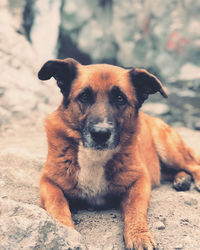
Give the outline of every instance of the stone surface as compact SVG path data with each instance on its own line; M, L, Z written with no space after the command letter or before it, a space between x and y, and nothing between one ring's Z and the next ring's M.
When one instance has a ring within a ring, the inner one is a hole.
M163 222L159 221L155 223L154 226L156 229L160 230L164 230L165 228L165 226Z
M112 62L129 67L133 66L149 68L159 72L164 77L171 80L186 79L199 79L199 74L197 70L199 66L198 58L200 43L199 37L197 32L200 21L198 13L200 6L196 1L190 0L182 4L173 0L164 2L160 0L143 2L131 0L125 1L106 1L74 0L73 3L65 0L61 12L62 17L61 25L63 34L69 36L80 51L89 54L93 62L105 61ZM62 49L59 54L63 56ZM191 69L193 72L192 74L188 73ZM65 48L65 43L60 46ZM192 15L188 14L192 12Z
M1 196L8 196L17 202L19 200L24 202L38 204L38 193L37 193L39 181L39 172L41 168L44 163L44 158L42 159L31 154L24 148L17 148L12 146L2 150L0 154L0 164L1 168L0 175L1 182L0 183L1 192ZM35 192L32 191L35 190Z
M17 33L14 23L16 16L11 16L11 12L9 12L9 1L4 0L4 1L0 3L0 48L0 66L1 70L0 79L0 131L6 129L12 125L21 126L20 122L23 120L26 123L30 123L30 118L33 118L31 123L34 124L44 119L44 114L46 114L60 101L59 92L54 81L51 81L46 84L40 82L37 78L37 73L43 63L43 59L38 56L31 45L22 34Z
M180 74L178 78L180 80L199 80L200 78L200 67L190 63L186 63L185 66L184 64L180 71Z
M77 0L71 1L63 0L62 2L57 0L52 2L51 0L38 1L34 0L24 1L3 0L1 5L7 5L14 18L13 24L16 30L24 32L33 45L38 54L44 58L49 57L58 53L58 57L68 57L72 49L78 59L83 58L83 54L87 54L90 59L94 62L113 62L128 67L133 66L149 68L158 73L164 78L171 81L184 80L199 80L200 78L198 70L200 65L198 60L199 56L200 41L198 28L200 24L199 12L200 6L199 2L194 0L189 0L181 4L177 1L170 0L164 2L160 0L153 1L149 0L144 3L138 0L116 1L109 0L105 1L95 0L91 2L90 0ZM70 47L66 51L66 46ZM47 35L51 32L51 36Z
M180 59L173 60L175 46L170 53L161 51L159 47L165 40L159 40L161 35L167 37L165 26L167 19L155 12L153 8L159 4L159 0L154 1L154 5L149 6L146 2L145 12L141 12L142 8L141 3L132 0L124 2L112 1L83 1L76 0L72 2L64 1L60 9L60 17L58 12L59 7L58 0L53 4L48 0L41 5L34 0L28 2L24 1L3 0L0 4L0 40L0 64L1 68L0 83L0 130L7 129L11 126L20 126L23 119L23 125L29 123L36 124L44 119L45 115L58 105L61 96L54 80L42 83L37 80L37 73L46 58L50 59L54 52L50 52L57 45L56 49L61 57L71 56L80 59L82 63L99 62L107 62L120 64L124 66L146 67L155 73L160 72L159 79L166 78L163 82L169 93L168 101L163 100L159 94L154 95L155 101L147 103L142 108L153 111L152 115L158 115L174 126L185 126L199 130L199 110L200 96L200 84L198 74L199 66L194 62L184 63L185 57L181 59L180 73L177 69L175 78L172 73L161 73L171 67L176 68L172 63L178 63ZM54 19L51 15L57 15L58 22L53 25L48 25L55 34L50 36L54 41L44 38L43 30L48 33L49 29L37 23L48 23L49 18ZM165 14L167 9L173 9L173 15L184 12L183 8L170 1L162 6L161 13ZM153 29L159 38L157 42L159 52L152 51L152 35ZM23 31L25 23L30 26L28 38L34 41L31 45L23 35L27 34ZM191 19L190 28L184 36L189 35L199 22ZM143 20L149 20L156 25L150 26L144 33ZM169 45L177 44L180 37L173 33ZM194 54L196 41L196 33L189 42ZM156 62L152 62L152 57L160 63L155 67ZM168 84L170 82L178 79L182 81ZM154 18L147 16L153 12ZM193 8L200 6L196 2ZM28 9L31 15L36 15L29 18ZM40 50L37 43L42 45ZM170 64L167 59L174 61ZM60 21L61 23L60 30L58 26ZM171 19L172 24L176 19ZM49 49L47 42L51 44ZM55 37L59 38L57 43ZM134 23L134 27L129 24ZM167 63L166 68L163 64ZM180 15L177 20L181 19ZM33 115L34 119L30 119Z
M194 123L194 127L196 130L200 130L200 121L198 121Z
M33 6L35 15L34 17L34 21L31 28L30 35L30 39L32 43L33 48L39 57L44 60L48 60L50 58L55 58L57 54L57 45L59 34L59 30L61 19L60 9L61 7L62 1L58 0L50 1L52 0L45 0L41 1L35 1L34 8ZM48 26L51 30L51 31L47 28ZM51 35L49 37L49 31Z
M159 116L168 114L170 112L169 108L166 104L158 103L145 103L142 107L142 111L154 116Z
M87 249L83 242L83 238L78 232L71 228L67 228L56 222L42 209L37 206L14 201L5 197L0 199L0 209L1 213L0 220L0 248L3 249L61 249Z

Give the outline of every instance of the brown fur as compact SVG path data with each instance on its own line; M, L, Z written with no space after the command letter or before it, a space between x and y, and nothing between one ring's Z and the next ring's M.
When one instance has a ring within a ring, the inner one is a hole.
M160 160L167 166L176 170L177 172L182 171L183 175L187 173L191 175L196 185L197 189L200 189L200 167L192 150L187 148L178 134L169 126L159 119L151 117L137 110L144 100L139 104L139 98L142 98L141 92L137 92L139 87L131 83L130 75L130 70L126 70L115 66L107 65L95 65L83 66L76 62L75 65L77 74L71 85L69 93L67 107L64 100L55 112L49 115L46 121L46 126L48 145L48 154L46 163L42 171L40 182L40 190L41 206L47 210L51 215L59 221L67 226L74 227L68 202L66 196L74 197L76 198L81 191L78 185L78 176L80 169L78 162L79 141L81 141L80 126L92 105L88 108L81 104L76 102L76 98L83 88L90 85L97 94L97 100L101 104L107 97L106 93L114 86L119 86L121 90L125 93L131 105L110 111L118 116L118 121L122 128L120 139L119 149L104 166L105 176L108 183L109 191L109 195L121 195L121 204L124 221L124 234L125 244L128 249L151 249L156 246L152 236L148 228L146 217L152 187L160 184ZM159 81L153 76L143 70L139 70L135 73L142 72L153 81ZM94 112L105 112L105 105L100 105ZM151 94L160 90L148 90L147 93ZM49 76L39 77L44 80L49 79ZM166 95L164 87L159 91ZM181 178L179 174L176 178Z

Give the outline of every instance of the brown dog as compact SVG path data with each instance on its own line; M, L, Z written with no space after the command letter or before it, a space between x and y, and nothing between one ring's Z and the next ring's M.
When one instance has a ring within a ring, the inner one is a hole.
M74 227L68 201L78 200L94 207L102 207L114 204L114 200L121 200L121 204L124 221L124 234L125 244L128 249L153 249L156 245L148 228L146 217L152 187L160 184L160 161L169 168L173 168L177 174L174 184L178 190L188 189L191 175L199 192L200 190L200 166L193 152L187 148L177 133L169 126L159 119L151 117L138 110L149 94L160 92L162 96L167 97L166 90L155 76L142 69L126 69L115 66L102 64L84 66L72 59L47 61L43 66L38 75L40 80L47 80L53 77L57 80L57 84L63 95L63 101L56 111L49 115L46 121L46 126L48 142L48 153L47 160L42 172L40 182L40 189L41 205L56 219L67 226Z

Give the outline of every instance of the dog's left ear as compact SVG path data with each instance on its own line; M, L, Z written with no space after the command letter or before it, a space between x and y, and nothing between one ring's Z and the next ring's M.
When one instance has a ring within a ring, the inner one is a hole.
M132 83L136 92L136 96L138 101L139 108L143 103L147 98L148 98L149 94L153 94L157 92L161 92L160 93L163 97L167 98L167 91L158 78L154 76L154 75L143 69L131 69L129 72Z
M38 74L38 78L41 80L48 80L52 77L54 77L57 82L57 84L61 91L63 95L68 96L70 89L72 81L76 78L77 74L77 66L79 63L73 59L71 58L66 58L68 59L61 60L55 59L57 60L50 60L45 63L40 70Z

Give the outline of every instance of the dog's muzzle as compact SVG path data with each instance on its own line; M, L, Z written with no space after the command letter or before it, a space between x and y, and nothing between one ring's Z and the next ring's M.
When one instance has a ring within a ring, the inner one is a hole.
M82 138L83 144L84 147L88 147L93 148L97 150L113 149L116 148L119 142L119 133L117 133L117 126L115 125L111 122L102 122L96 123L90 122L84 129Z

